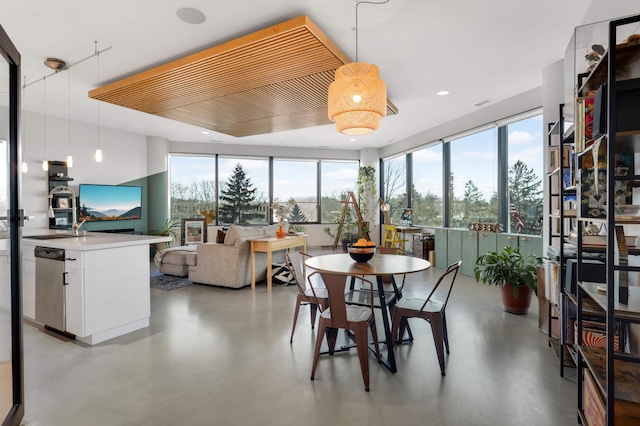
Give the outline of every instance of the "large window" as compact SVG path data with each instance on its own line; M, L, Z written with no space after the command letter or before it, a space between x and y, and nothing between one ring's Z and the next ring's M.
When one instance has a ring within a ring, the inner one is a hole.
M411 205L414 225L433 226L443 226L443 189L442 178L443 174L442 167L442 144L418 150L412 153L412 168L413 174L412 184Z
M384 201L389 205L389 215L392 223L401 223L401 216L403 209L408 207L407 191L406 156L400 156L399 157L391 158L385 161L383 167L384 171L383 186Z
M541 115L529 116L515 121L510 121L496 127L469 133L407 154L383 160L383 192L385 200L390 206L391 219L393 223L402 223L400 215L403 209L411 207L413 215L412 224L422 226L443 226L466 229L470 222L502 223L506 232L540 235L542 231L543 209L543 128ZM410 191L407 195L406 181L411 182Z
M216 196L215 176L216 178L215 158L206 156L170 155L170 176L171 186L170 190L171 208L171 216L178 219L198 217L198 211L215 210Z
M219 199L218 222L222 224L266 224L269 220L269 159L219 157L218 162L219 169L218 173L220 194Z
M543 188L542 184L543 170L543 151L542 116L538 115L533 117L512 123L507 126L509 175L508 174L509 204L510 209L509 218L509 232L538 235L542 235L543 207Z
M328 223L335 222L336 213L341 211L344 205L339 202L348 191L356 192L356 186L358 175L359 163L355 161L323 161L321 163L321 223Z
M343 206L340 202L348 191L356 191L359 162L351 160L333 161L314 159L273 159L272 178L270 183L270 157L259 158L172 154L170 158L170 184L171 216L176 219L198 217L198 211L217 210L216 224L264 224L275 220L269 207L270 200L285 202L292 198L297 202L287 219L292 223L330 223L335 221L336 212L341 212Z
M469 222L485 222L494 223L498 222L497 167L498 159L497 129L493 128L450 141L451 163L450 192L450 226L457 228L466 228Z
M318 175L318 160L287 160L279 159L273 161L273 198L281 203L293 198L296 202L288 218L289 222L293 223L318 222L318 187L317 183Z

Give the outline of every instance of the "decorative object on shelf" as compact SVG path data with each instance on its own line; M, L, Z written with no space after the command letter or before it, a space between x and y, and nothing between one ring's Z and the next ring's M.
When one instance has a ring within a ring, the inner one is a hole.
M204 218L193 218L189 219L181 219L181 246L193 244L203 244L206 240L207 227Z
M499 233L503 232L503 225L499 223L493 223L473 222L468 223L468 229L471 231L479 231L486 232Z
M207 224L211 224L215 218L216 214L214 209L209 209L211 210L198 210L197 213L203 215L205 218Z
M274 212L279 224L279 228L276 232L276 236L279 238L283 238L286 234L286 230L284 228L284 222L287 218L291 212L296 203L294 199L290 197L286 203L280 203L276 198L270 207Z
M531 291L537 295L537 266L542 265L542 258L534 255L523 256L520 252L518 247L514 248L506 246L503 251L491 251L479 256L475 263L474 272L477 281L501 286L501 294L503 309L507 312L517 314L527 314L531 299Z
M588 66L585 72L591 72L595 66L600 60L602 55L604 55L606 50L602 45L598 44L594 44L591 48L592 50L587 52L584 59L588 62Z
M329 86L328 95L328 118L336 123L336 129L343 134L352 135L361 135L370 133L378 129L380 119L386 116L387 108L387 100L386 85L379 77L378 67L372 64L362 62L358 62L358 7L361 3L376 4L385 4L388 0L376 3L367 1L356 3L356 61L339 67L335 72L335 81Z

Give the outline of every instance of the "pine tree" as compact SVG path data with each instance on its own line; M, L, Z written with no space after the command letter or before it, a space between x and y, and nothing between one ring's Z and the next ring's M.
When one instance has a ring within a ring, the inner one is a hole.
M509 169L509 180L510 202L515 208L524 223L523 233L536 235L541 234L543 202L542 195L542 183L539 177L523 162L519 160ZM510 214L511 226L514 230L515 224Z
M238 163L220 193L220 203L219 213L221 222L239 224L246 223L250 220L262 216L256 210L258 206L256 202L256 188L254 188L250 178L246 176L241 164Z
M307 222L308 220L304 214L299 207L297 203L293 206L292 210L289 215L288 220L289 222L294 223Z

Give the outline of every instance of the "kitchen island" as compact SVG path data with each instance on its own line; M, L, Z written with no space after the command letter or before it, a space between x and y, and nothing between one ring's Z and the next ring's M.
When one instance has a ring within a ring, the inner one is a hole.
M22 242L23 288L23 316L36 321L36 306L37 302L36 289L36 264L35 247L64 249L64 287L63 294L64 332L75 335L76 339L90 345L96 344L133 331L148 327L150 315L150 293L149 244L171 241L171 237L90 232L80 236L73 236L68 232L59 232L48 230L24 231Z

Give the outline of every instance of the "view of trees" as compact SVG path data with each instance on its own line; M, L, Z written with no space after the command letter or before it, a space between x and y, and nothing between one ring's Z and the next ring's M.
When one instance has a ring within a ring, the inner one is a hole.
M524 224L519 233L538 235L542 233L543 204L542 193L542 180L524 162L518 161L509 169L510 202L519 214ZM472 180L466 181L462 198L455 196L453 174L451 174L450 182L451 206L452 215L451 226L465 228L471 222L495 222L498 211L498 197L495 192L488 201ZM390 162L388 168L385 162L385 174L384 193L393 195L386 195L386 202L391 206L389 211L392 222L399 223L402 210L407 204L407 198L404 190L404 168ZM423 195L412 185L412 206L414 223L442 226L442 198L427 190ZM512 232L518 232L517 224L510 213L511 228Z
M171 187L171 199L172 217L179 219L198 217L198 211L215 209L216 198L215 183L213 180L200 180L202 181L192 183L189 187L177 182L172 182Z
M257 202L257 189L253 187L251 180L244 171L242 165L237 163L231 175L226 182L222 184L220 196L219 219L220 222L230 224L241 224L252 223L252 220L260 218L261 222L265 222L265 216L264 212L258 212L262 203Z
M383 186L375 188L389 206L389 214L392 223L402 223L402 214L411 201L412 224L422 226L443 226L446 214L449 227L466 228L470 222L496 222L506 214L505 231L537 235L542 234L543 208L541 122L542 116L534 116L508 124L505 138L494 128L473 133L445 143L433 144L407 155L401 155L383 160L383 176L378 176L375 167L370 172ZM350 190L357 194L363 190L358 180L362 169L357 161L283 158L235 158L220 156L198 156L176 155L172 157L171 213L175 219L197 217L198 211L218 209L217 224L265 224L274 220L269 200L294 199L296 203L286 218L291 223L335 223L345 206L340 202ZM496 154L498 146L505 146L509 165L506 182L508 189L505 194L497 194L499 162ZM373 219L380 215L376 196L368 207ZM445 211L443 179L447 181L449 211ZM361 204L361 214L366 212ZM449 176L443 177L448 168Z

